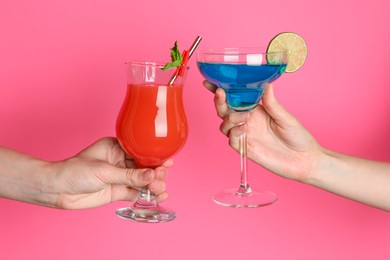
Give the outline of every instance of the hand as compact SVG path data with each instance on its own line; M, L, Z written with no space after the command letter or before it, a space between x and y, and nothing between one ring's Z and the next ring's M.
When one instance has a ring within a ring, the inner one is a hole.
M390 163L370 160L347 155L326 149L319 145L312 136L295 117L285 110L274 97L273 87L271 85L266 88L261 104L251 111L244 113L236 113L227 106L225 92L221 89L217 89L206 80L203 85L215 94L215 104L217 113L223 120L220 129L229 139L230 145L237 151L239 147L239 136L246 132L248 144L247 151L248 158L280 176L300 181L356 201L382 209L390 212Z
M301 124L298 120L283 108L275 98L272 85L269 85L266 89L262 101L256 108L249 112L236 112L229 108L226 102L226 95L222 88L217 88L209 82L205 81L204 86L211 91L215 93L215 97L214 101L218 116L223 119L220 129L223 134L229 137L229 143L237 152L239 149L239 136L246 132L248 145L247 152L248 158L256 163L281 176L301 181L305 181L316 166L317 160L321 153L322 148L305 128Z
M59 194L56 207L66 209L74 209L89 208L98 206L115 201L126 200L136 200L138 196L140 188L145 186L154 193L158 202L166 200L168 195L165 191L166 187L164 181L167 174L167 168L173 164L173 160L168 160L162 166L155 169L137 169L134 160L128 157L114 138L103 138L81 152L74 157L63 161L54 163L55 172L57 172L54 191Z

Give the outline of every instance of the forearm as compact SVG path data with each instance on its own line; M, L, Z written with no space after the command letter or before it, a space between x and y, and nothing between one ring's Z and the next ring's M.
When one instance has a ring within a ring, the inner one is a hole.
M353 200L385 210L390 212L390 163L381 162L368 160L356 157L346 155L327 150L324 151L314 170L305 182L317 187L342 196Z
M51 191L56 190L51 186L56 183L53 180L55 177L52 170L51 164L47 162L26 155L6 148L0 147L0 197L27 202L39 205L51 207L56 207L57 195Z

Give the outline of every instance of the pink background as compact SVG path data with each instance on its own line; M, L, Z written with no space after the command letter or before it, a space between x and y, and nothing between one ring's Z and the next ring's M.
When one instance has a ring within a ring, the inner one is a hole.
M58 160L71 156L102 136L113 136L116 116L125 93L125 61L133 59L167 60L172 43L177 39L181 48L188 47L197 35L204 36L200 47L264 46L276 34L283 31L294 31L305 37L309 50L307 62L299 72L284 76L275 83L277 97L286 108L293 112L325 147L367 158L390 161L390 78L389 73L390 61L390 3L386 0L357 1L347 0L310 1L302 0L281 2L249 0L232 1L220 0L198 0L194 1L52 0L1 0L0 5L0 144L49 160ZM280 178L251 163L249 167L252 185L274 190L279 196L278 202L271 206L255 209L234 209L217 206L210 199L214 191L238 185L238 155L227 145L227 140L218 130L220 122L214 111L213 96L202 87L202 79L192 58L184 97L191 130L188 142L176 159L168 180L169 200L164 204L178 211L178 218L173 222L157 225L137 224L121 220L114 215L114 209L127 203L120 202L94 209L74 211L55 210L0 198L0 259L163 259L390 259L390 217L387 213L296 182Z

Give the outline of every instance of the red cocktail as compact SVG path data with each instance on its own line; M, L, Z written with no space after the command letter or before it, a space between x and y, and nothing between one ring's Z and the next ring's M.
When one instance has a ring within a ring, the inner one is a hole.
M143 168L155 168L161 165L168 159L175 155L183 146L187 138L188 132L188 128L182 98L183 84L186 77L178 77L171 86L168 83L173 75L173 71L162 71L163 64L159 64L150 62L130 62L129 64L127 93L117 119L116 130L118 140L123 148L136 162L138 167ZM118 209L116 213L122 218L131 219L142 222L164 222L174 219L176 215L173 211L167 210L157 205L152 194L148 190L143 189L137 202L131 207Z
M182 101L182 95L183 85L176 85L170 86L154 84L133 85L129 84L124 102L117 121L117 136L121 145L130 156L136 160L138 167L143 168L154 168L160 166L162 163L175 154L182 148L186 140L188 132L187 123Z

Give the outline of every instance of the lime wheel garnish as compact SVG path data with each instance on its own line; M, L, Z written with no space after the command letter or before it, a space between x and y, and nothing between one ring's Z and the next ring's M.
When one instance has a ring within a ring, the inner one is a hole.
M270 42L267 49L267 52L277 52L286 51L288 56L288 61L287 66L285 72L289 73L294 72L303 66L305 62L307 54L307 47L305 42L303 38L296 33L288 32L283 32L274 37Z

